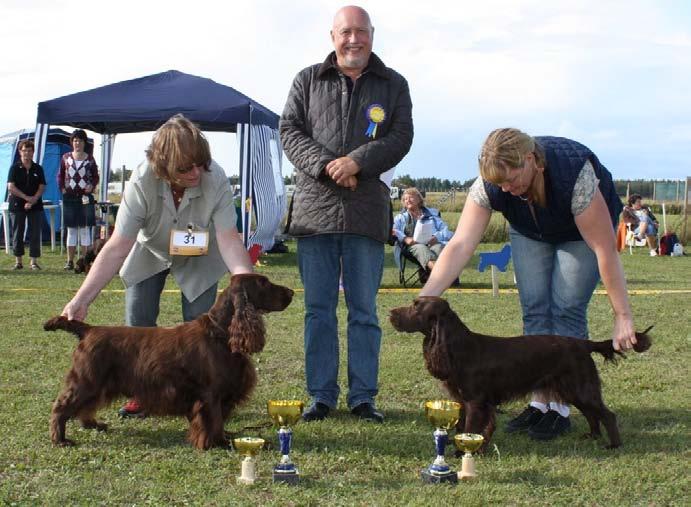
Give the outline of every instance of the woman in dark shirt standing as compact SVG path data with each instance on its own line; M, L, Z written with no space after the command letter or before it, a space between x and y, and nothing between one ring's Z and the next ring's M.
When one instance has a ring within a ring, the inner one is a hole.
M25 225L28 220L30 233L29 244L29 253L31 260L31 270L37 270L41 269L37 262L40 255L43 206L41 197L46 187L46 182L43 167L33 162L34 144L33 140L21 140L18 146L20 160L9 169L8 181L10 224L12 237L13 253L16 259L15 270L22 269L23 265Z

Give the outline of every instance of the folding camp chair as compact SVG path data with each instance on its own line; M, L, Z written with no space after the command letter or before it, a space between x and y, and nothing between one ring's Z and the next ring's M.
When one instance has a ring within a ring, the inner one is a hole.
M405 288L412 286L418 282L422 285L426 282L429 275L428 271L422 266L409 250L406 245L402 245L397 242L394 248L394 255L399 268L399 281L403 286ZM406 276L406 269L410 263L410 271Z

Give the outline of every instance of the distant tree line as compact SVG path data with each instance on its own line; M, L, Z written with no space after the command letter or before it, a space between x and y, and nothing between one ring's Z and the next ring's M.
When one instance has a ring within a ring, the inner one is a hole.
M426 192L441 192L448 191L452 189L461 190L468 190L476 178L474 177L464 182L456 181L458 180L441 179L434 177L414 178L407 174L393 178L392 185L402 188L415 187Z
M628 188L629 194L639 194L648 200L676 200L677 193L683 198L684 186L684 180L615 180L615 188L618 195L625 196ZM406 174L394 178L392 185L401 188L415 187L424 192L445 192L453 189L467 191L475 180L475 177L462 182L456 180L442 179L434 177L414 178Z
M630 194L639 194L645 199L649 200L673 202L683 199L685 182L681 180L643 180L614 180L616 193L623 198L627 195L627 187ZM412 187L418 188L423 194L427 192L447 192L451 190L468 191L475 180L476 176L464 181L452 180L433 177L414 178L407 174L394 177L392 185L401 189ZM122 176L122 170L116 167L111 174L111 181L119 181ZM284 175L284 185L295 184L294 176ZM232 186L240 184L238 175L231 175L229 179ZM125 170L126 178L129 178L130 170Z

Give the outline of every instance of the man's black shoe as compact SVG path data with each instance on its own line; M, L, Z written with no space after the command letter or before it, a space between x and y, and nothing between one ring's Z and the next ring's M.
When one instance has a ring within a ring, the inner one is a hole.
M528 431L528 436L537 440L551 440L569 431L571 427L570 418L561 416L556 410L548 410L548 411L537 424L533 425Z
M351 413L361 419L375 422L379 423L383 423L384 417L382 413L378 412L375 408L373 404L369 403L363 403L358 405L351 410Z
M302 415L302 419L306 422L316 421L325 419L328 415L331 409L326 405L320 402L314 402Z
M522 431L526 431L539 422L544 417L545 413L532 406L528 406L522 413L508 422L505 428L506 433L510 433Z

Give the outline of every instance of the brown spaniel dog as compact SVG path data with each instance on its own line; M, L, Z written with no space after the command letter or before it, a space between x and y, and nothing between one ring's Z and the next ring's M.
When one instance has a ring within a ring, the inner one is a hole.
M93 241L93 243L86 251L84 255L80 257L76 260L74 270L76 274L83 273L88 274L93 263L105 244L107 240L99 238Z
M411 306L393 309L389 317L393 327L399 331L424 333L423 350L426 367L433 376L441 380L451 396L463 406L465 420L456 425L459 431L483 434L485 439L483 447L487 446L494 431L496 406L509 400L524 396L533 391L545 392L578 408L588 421L590 432L587 436L595 438L600 436L600 422L605 426L610 442L609 449L622 445L614 413L607 409L602 399L600 379L591 352L599 352L606 360L613 361L616 354L623 356L621 352L614 350L611 340L594 341L546 335L501 338L473 333L464 325L445 300L435 297L418 297ZM647 334L649 327L644 333L636 333L637 343L633 349L637 352L643 352L651 346L651 341Z
M65 423L72 418L79 419L83 427L105 431L106 425L94 419L97 410L119 396L135 397L147 412L153 415L186 416L189 421L188 439L194 447L201 449L227 444L223 426L233 409L248 398L256 383L256 373L250 355L261 351L265 343L265 330L261 313L284 310L292 300L293 290L271 283L266 277L256 274L241 274L232 276L229 287L222 292L209 312L192 321L171 327L94 326L56 316L45 323L44 330L61 329L77 335L80 341L73 355L73 363L65 381L65 387L54 403L50 423L51 440L56 445L69 445L74 443L65 438Z

